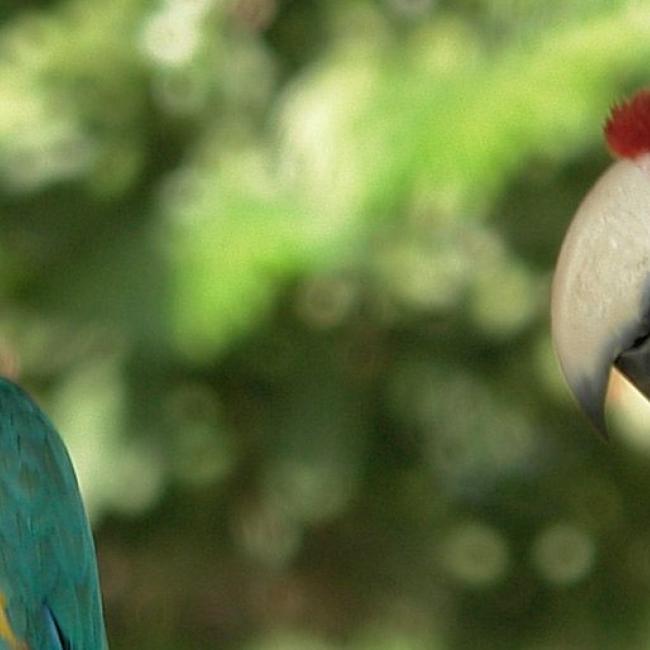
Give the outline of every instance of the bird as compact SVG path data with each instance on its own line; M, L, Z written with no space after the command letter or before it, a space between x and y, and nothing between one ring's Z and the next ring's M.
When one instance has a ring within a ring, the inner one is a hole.
M554 348L565 378L579 405L600 433L607 439L608 433L605 412L605 401L611 369L615 366L646 398L650 398L650 89L641 89L629 99L613 106L604 126L606 143L616 159L602 174L580 204L562 242L553 277L551 292L551 331Z
M0 378L0 650L107 650L108 646L104 623L94 543L73 467L64 443L49 419L24 390L8 379Z

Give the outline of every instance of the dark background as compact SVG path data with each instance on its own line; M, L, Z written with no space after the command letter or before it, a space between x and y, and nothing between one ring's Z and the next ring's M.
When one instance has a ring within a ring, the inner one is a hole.
M0 367L30 390L61 429L71 450L95 529L111 648L252 650L641 649L650 641L650 422L646 405L619 379L609 400L614 442L602 444L578 412L559 373L549 340L548 297L551 272L564 230L583 195L610 162L600 135L610 104L647 82L650 57L650 8L643 2L483 0L137 0L3 1L0 17Z

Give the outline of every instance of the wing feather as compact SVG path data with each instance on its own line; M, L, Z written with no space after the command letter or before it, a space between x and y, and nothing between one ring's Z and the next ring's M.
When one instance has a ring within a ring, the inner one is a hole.
M102 650L107 648L103 620L93 540L81 499L74 470L62 440L48 419L23 390L6 380L0 378L0 591L6 599L6 612L16 636L27 641L30 650L53 649L52 624L71 650ZM59 642L59 648L67 648Z

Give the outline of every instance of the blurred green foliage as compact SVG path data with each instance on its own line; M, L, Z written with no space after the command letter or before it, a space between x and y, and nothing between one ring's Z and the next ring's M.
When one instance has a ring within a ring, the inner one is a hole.
M614 401L617 443L602 446L576 412L551 355L547 313L549 277L563 232L580 199L607 162L599 127L611 103L648 80L650 9L644 2L484 0L37 0L0 5L0 367L35 393L67 438L95 525L112 648L287 650L571 649L646 648L650 642L650 448L639 406Z

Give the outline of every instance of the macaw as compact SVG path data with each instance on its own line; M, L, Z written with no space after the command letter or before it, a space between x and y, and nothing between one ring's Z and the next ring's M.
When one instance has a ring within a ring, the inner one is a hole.
M23 390L8 380L0 378L0 650L107 650L94 545L73 467L63 442L51 422Z
M619 159L608 168L589 192L579 207L562 244L553 280L551 302L552 338L566 380L580 405L600 432L607 436L604 405L611 367L615 366L646 398L650 398L650 90L641 90L630 100L613 108L604 128L608 147Z

